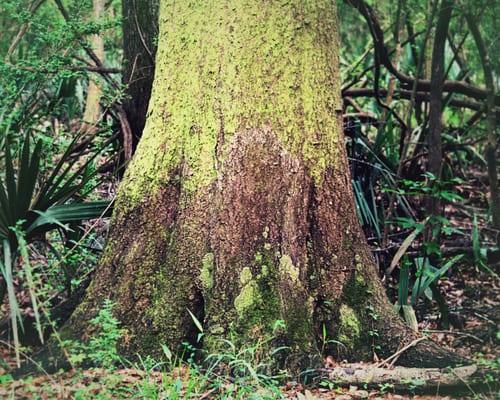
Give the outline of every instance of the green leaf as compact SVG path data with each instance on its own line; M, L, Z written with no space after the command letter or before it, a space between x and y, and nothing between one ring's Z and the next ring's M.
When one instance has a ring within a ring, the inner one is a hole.
M22 266L28 289L30 296L31 304L33 308L35 319L36 329L38 333L41 343L44 343L43 331L41 321L39 309L37 293L37 289L34 277L33 272L29 259L28 247L24 237L24 233L19 230L15 228L14 229L17 239L21 257L22 259Z
M418 322L413 307L410 305L403 305L402 308L404 317L407 323L413 330L417 332L418 330Z
M408 304L407 303L409 288L409 267L407 263L403 263L402 268L401 266L400 272L398 288L398 303L400 306Z
M106 217L111 215L112 207L111 202L107 201L96 201L98 202L76 203L65 204L52 206L46 211L36 211L39 215L26 231L30 233L36 229L44 225L58 225L74 221L80 221L102 217Z
M188 309L187 310L188 312L196 326L201 333L203 333L204 332L202 324L200 322L192 312Z
M17 202L16 197L17 192L16 189L16 183L13 164L10 151L10 141L7 137L5 145L5 179L6 183L7 195L9 206L10 215L12 220L15 221L18 219L18 215L16 207Z
M395 268L399 262L401 258L406 252L416 238L422 231L424 227L426 222L428 221L429 217L424 221L424 223L416 227L414 231L405 239L396 253L389 267L386 271L386 275L390 275Z
M29 162L29 140L26 140L23 150L23 162L20 163L19 171L18 192L18 200L21 205L22 214L26 215L30 207L40 171L40 159L42 142L38 141L31 156L31 160Z
M161 346L164 353L168 360L171 361L172 359L172 353L168 347L166 345L162 344Z
M11 252L10 244L7 240L3 240L3 247L4 259L3 264L0 260L0 270L4 278L7 288L7 293L10 311L10 316L16 359L17 366L20 367L20 347L18 325L18 320L22 330L22 319L20 310L15 293L13 271Z

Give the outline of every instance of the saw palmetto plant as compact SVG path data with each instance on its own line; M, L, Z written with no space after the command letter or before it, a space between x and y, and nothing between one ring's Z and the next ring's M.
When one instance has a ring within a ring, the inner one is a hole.
M38 270L30 264L28 246L33 239L43 240L47 233L55 229L64 234L70 229L66 224L102 217L109 214L112 204L108 201L100 201L84 202L85 196L96 186L92 183L97 171L91 167L94 160L108 144L106 143L79 163L74 161L83 158L83 151L74 151L81 135L76 136L49 174L44 174L41 161L42 141L38 140L33 146L27 133L20 148L18 157L13 156L10 142L8 138L4 141L4 172L0 177L0 244L3 255L0 265L2 276L0 283L0 299L2 303L6 293L8 299L13 337L17 349L19 348L18 327L22 327L21 313L15 289L22 287L28 291L39 337L43 341L40 304L37 293L41 282Z

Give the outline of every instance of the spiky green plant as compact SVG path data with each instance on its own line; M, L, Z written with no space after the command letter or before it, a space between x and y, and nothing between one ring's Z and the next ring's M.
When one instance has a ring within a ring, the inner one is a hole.
M89 168L91 164L101 151L97 151L90 157L75 171L72 164L68 161L73 152L78 136L70 144L47 178L43 179L40 159L41 157L42 143L40 139L31 149L29 135L26 135L21 148L17 165L14 163L10 147L10 139L5 140L5 175L0 177L0 240L6 239L15 246L16 237L10 228L15 226L22 220L20 228L25 234L28 241L35 236L41 236L56 226L70 222L96 218L103 214L109 207L109 201L100 201L83 203L74 197L78 195L80 199L86 195L82 191L98 172Z
M28 245L35 238L42 238L50 231L58 227L63 231L67 230L66 223L98 218L109 214L111 206L110 201L82 202L89 189L85 189L97 173L89 168L93 160L106 147L107 143L84 161L80 167L74 168L69 157L73 156L75 145L81 136L77 135L68 147L52 171L44 179L41 164L42 143L40 139L32 148L30 144L30 136L26 135L20 150L18 160L15 164L9 138L4 141L4 174L0 178L0 249L3 254L3 260L0 265L3 281L0 281L0 304L7 291L12 331L16 350L16 357L19 365L19 327L23 330L20 307L16 295L16 281L28 289L35 317L38 334L43 343L40 303L38 299L39 281L36 270L30 263ZM83 154L76 152L76 159Z

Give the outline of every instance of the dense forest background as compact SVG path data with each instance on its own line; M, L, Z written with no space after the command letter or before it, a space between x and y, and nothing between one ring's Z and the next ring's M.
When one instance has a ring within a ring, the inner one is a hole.
M322 377L314 394L274 373L262 342L244 350L230 345L225 353L208 355L209 368L196 367L195 349L188 347L183 361L165 347L165 360L122 360L115 345L126 336L113 316L113 304L107 301L92 322L96 336L84 344L59 341L74 371L60 384L47 374L34 384L14 382L11 372L22 363L29 364L47 341L57 341L57 332L81 301L99 263L118 186L139 141L153 73L157 23L151 19L146 32L140 29L133 12L123 13L120 0L3 0L0 6L0 275L0 372L0 395L24 396L36 386L49 397L112 398L134 393L140 398L210 398L263 398L331 396L337 384ZM498 188L498 135L496 126L500 115L498 1L396 0L372 1L349 0L336 2L340 24L340 59L343 127L357 214L390 300L407 325L489 370L484 385L494 387L499 365L498 361L500 204ZM124 0L128 11L141 8L156 9L155 1ZM138 40L141 58L123 58L133 40ZM380 384L370 396L391 392L395 386ZM415 380L404 385L407 392L417 390L423 384ZM83 378L92 383L90 390L78 385ZM382 363L374 346L374 364ZM326 366L342 361L326 359ZM93 370L85 369L90 365L102 368ZM371 332L375 344L378 332Z

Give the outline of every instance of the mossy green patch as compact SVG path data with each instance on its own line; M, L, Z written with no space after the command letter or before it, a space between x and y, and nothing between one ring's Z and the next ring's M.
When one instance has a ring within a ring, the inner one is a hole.
M238 315L240 318L244 317L246 313L252 309L255 305L261 301L261 297L259 291L258 284L254 281L248 281L242 288L239 295L234 299L234 305Z
M280 261L279 268L280 272L282 275L291 279L293 283L298 283L299 281L299 268L294 265L292 260L290 256L285 254L281 256Z
M277 281L276 276L277 270L273 267L276 262L265 250L257 253L255 257L256 264L252 268L248 267L243 267L239 275L240 291L234 300L234 307L236 312L237 318L233 325L234 332L239 332L244 337L252 332L263 331L269 331L276 319L279 319L280 309L281 311L280 301L277 294Z
M252 280L252 273L250 268L248 267L244 267L241 272L240 275L240 281L244 286Z
M180 167L178 176L186 193L192 193L214 181L218 174L235 134L245 134L252 129L266 127L271 129L288 152L304 161L313 177L318 180L326 168L335 164L343 142L337 119L341 106L338 64L338 24L334 8L329 0L273 2L256 2L252 0L238 0L216 3L199 0L184 2L165 0L160 4L159 33L155 77L146 124L139 146L126 174L120 196L127 196L129 206L137 204L148 194L157 192L170 177L172 172Z
M206 253L202 260L202 265L199 277L202 285L204 289L208 290L212 289L214 283L213 279L214 261L214 254L209 252L210 253Z
M361 324L355 311L355 310L347 305L344 304L340 306L339 313L339 317L338 340L344 345L349 348L353 348L356 342L360 338L361 334Z
M362 287L366 287L367 286L366 281L363 275L363 271L364 267L363 263L361 262L361 258L358 254L355 257L355 282L358 286Z

